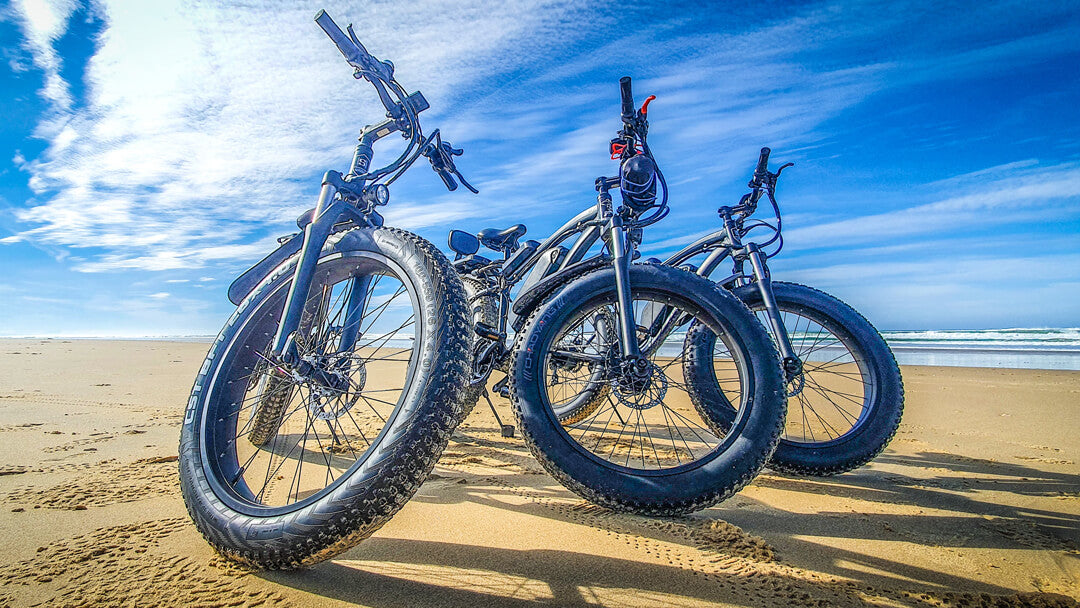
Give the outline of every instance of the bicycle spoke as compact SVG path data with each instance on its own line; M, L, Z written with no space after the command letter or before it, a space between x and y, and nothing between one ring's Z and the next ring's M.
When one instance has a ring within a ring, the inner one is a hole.
M382 270L372 271L370 265L350 267L345 273L318 273L305 300L293 343L302 365L282 362L268 352L274 332L259 325L258 342L251 339L227 383L233 392L226 413L217 421L229 434L219 441L220 459L233 459L230 486L251 488L242 493L257 506L281 506L306 501L339 481L342 475L370 449L408 388L404 381L410 377L415 347L399 345L403 333L410 342L421 337L410 334L417 325L410 283ZM351 348L342 350L344 332L357 332ZM281 320L282 308L266 310L275 323Z
M687 365L687 345L668 341L682 339L669 333L680 327L699 323L693 315L668 303L658 303L636 298L633 308L646 364L645 371L632 372L613 365L619 360L617 336L613 333L618 323L616 310L612 304L603 303L589 310L584 309L560 331L544 355L544 385L548 401L560 417L580 416L579 420L563 427L575 442L598 457L624 467L652 470L683 466L714 451L721 441L701 418L698 410L685 406L691 402L689 388L679 370ZM739 392L741 381L737 358L728 352L729 360L737 364L734 369L719 370L718 375L732 394ZM718 350L726 348L722 340L717 340ZM649 337L648 332L658 330L659 334Z

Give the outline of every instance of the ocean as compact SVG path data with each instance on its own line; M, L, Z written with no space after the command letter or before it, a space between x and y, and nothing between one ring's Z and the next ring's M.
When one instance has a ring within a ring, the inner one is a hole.
M890 331L881 332L901 365L953 366L1069 370L1080 370L1080 328L1009 328L1011 329L969 330Z
M912 365L1008 368L1062 370L1080 370L1080 328L1011 328L982 330L931 330L881 331L900 365ZM205 342L213 341L214 336L187 335L180 336L110 337L114 339L142 339ZM677 333L666 341L659 354L663 356L677 356L681 350L682 333ZM411 347L411 339L392 339L385 346L394 348ZM833 358L829 348L818 351L819 356ZM63 339L57 335L51 339ZM95 339L110 339L103 336Z
M948 366L1064 370L1080 370L1080 328L1011 328L984 330L951 330L885 331L881 332L900 365ZM829 347L816 349L812 360L844 362L842 350ZM661 347L660 356L677 356L681 348L681 334L675 334ZM816 336L795 336L793 342L797 352L802 341L813 342Z

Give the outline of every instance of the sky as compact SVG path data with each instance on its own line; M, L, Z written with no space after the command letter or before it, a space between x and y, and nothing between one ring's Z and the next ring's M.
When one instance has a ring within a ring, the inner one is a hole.
M1080 324L1080 101L1080 7L1074 2L727 2L723 3L498 1L488 2L252 2L233 7L208 1L12 0L0 8L0 336L146 336L215 334L231 312L225 293L231 280L275 247L275 237L295 231L294 217L313 206L325 169L347 170L358 131L384 114L370 85L359 82L312 18L323 7L342 25L352 22L370 52L393 62L403 87L422 91L431 104L420 121L466 151L456 164L481 193L448 192L423 161L392 186L386 223L413 230L445 249L447 231L525 223L539 240L594 201L593 180L618 170L606 150L619 125L618 77L632 75L636 96L657 95L650 109L650 145L670 185L670 216L646 230L644 253L661 258L718 227L717 206L738 202L762 145L771 146L775 163L791 161L777 192L784 215L785 248L770 264L775 278L805 283L847 300L882 330L1071 327ZM374 161L395 156L391 143Z

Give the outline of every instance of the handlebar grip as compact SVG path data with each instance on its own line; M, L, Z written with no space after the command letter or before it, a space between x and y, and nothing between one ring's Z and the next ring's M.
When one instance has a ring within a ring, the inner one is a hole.
M635 113L635 110L632 91L631 77L622 77L620 80L621 102L621 114L624 119L632 119Z
M360 51L348 36L344 33L324 10L320 10L316 15L314 19L316 22L331 39L345 58L351 63L358 64L362 62L362 56Z
M437 175L438 174L449 191L454 191L458 186L452 175L448 171L444 170L436 170Z
M761 150L757 166L755 170L755 176L764 175L767 170L767 167L771 149L767 147L763 147Z

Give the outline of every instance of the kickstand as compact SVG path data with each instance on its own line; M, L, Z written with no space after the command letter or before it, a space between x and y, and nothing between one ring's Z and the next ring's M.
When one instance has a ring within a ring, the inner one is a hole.
M500 427L501 431L501 436L505 438L514 438L515 429L514 425L503 424L501 419L489 396L486 387L482 394L482 395L486 400Z

